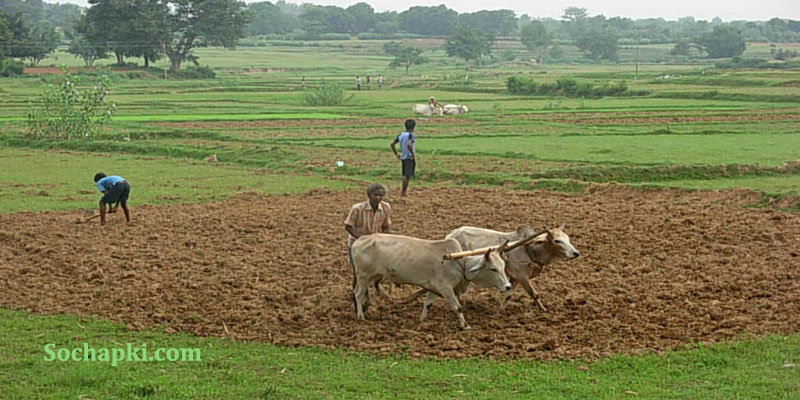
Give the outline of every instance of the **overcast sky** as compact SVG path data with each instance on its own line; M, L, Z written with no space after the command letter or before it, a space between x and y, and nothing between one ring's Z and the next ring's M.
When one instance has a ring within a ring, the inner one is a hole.
M442 4L461 13L482 10L511 9L519 15L527 14L533 17L548 17L559 18L566 7L573 6L586 8L590 15L602 14L608 17L621 16L635 19L654 17L661 17L671 21L686 16L709 20L718 15L723 21L740 20L767 20L774 17L800 20L800 0L657 0L653 1L643 0L556 0L536 2L529 0L392 0L366 0L378 12L390 10L403 11L413 6L434 6ZM312 0L308 3L346 7L359 2L359 0ZM86 0L63 0L59 2L68 2L87 6ZM287 0L287 2L301 4L302 0ZM259 0L245 0L250 4Z

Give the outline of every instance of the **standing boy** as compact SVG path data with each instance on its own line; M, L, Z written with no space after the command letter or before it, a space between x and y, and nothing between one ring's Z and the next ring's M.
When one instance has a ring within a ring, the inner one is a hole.
M405 196L407 192L407 188L410 180L415 175L416 161L415 145L416 141L416 137L413 132L416 124L414 120L410 119L405 121L405 131L399 134L390 144L392 150L395 156L401 161L402 167L402 174L403 178L402 185L401 196ZM395 144L400 144L401 153L398 153Z
M112 213L116 211L116 206L112 207L112 203L117 203L117 206L121 205L123 209L126 220L129 224L131 218L127 203L130 191L130 186L126 180L118 175L107 176L101 172L94 175L94 181L97 187L103 194L99 202L100 210L100 221L101 225L105 225L106 203L109 207L108 213Z

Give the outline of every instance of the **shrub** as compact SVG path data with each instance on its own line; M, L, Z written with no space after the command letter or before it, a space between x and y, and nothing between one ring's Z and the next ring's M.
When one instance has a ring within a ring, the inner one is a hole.
M208 79L215 78L216 74L211 67L207 66L190 66L181 70L170 73L171 77L179 79Z
M23 73L24 67L24 63L9 58L9 59L0 60L0 76L5 77L20 75Z
M558 95L573 98L601 98L605 96L620 96L629 95L625 82L608 83L595 87L592 83L586 82L579 82L570 78L566 78L558 79L556 83L545 83L537 84L533 79L525 77L513 76L507 79L507 86L510 93L528 95L556 96Z
M78 89L76 80L69 72L67 66L61 66L62 75L60 85L47 85L41 96L41 103L37 105L30 104L27 117L27 135L36 139L57 140L70 140L74 138L89 139L94 138L97 134L101 125L109 121L116 108L114 103L108 106L105 100L111 80L106 76L101 76L92 88Z
M322 79L320 86L305 89L303 93L303 104L310 106L330 106L341 105L352 99L353 95L347 96L344 89L336 83L328 83Z

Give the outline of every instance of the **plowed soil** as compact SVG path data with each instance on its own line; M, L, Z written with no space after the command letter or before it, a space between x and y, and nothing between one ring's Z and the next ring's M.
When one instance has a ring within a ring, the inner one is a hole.
M365 197L362 191L314 191L298 196L249 195L223 203L150 207L135 205L135 187L132 200L133 224L125 225L123 215L113 214L104 229L95 222L76 224L83 211L0 215L0 306L38 313L73 313L94 315L125 323L130 329L151 328L270 342L290 346L340 347L378 354L403 353L414 356L528 358L593 358L609 354L666 350L694 342L716 342L755 335L800 332L800 216L740 207L754 196L740 192L644 192L608 185L577 196L540 192L514 192L491 189L413 189L408 199L393 198L394 232L425 238L442 238L450 230L466 224L510 231L523 222L535 227L564 221L581 258L548 267L533 281L549 311L541 312L519 288L505 309L500 309L497 292L472 288L462 297L471 331L458 332L456 318L441 300L434 304L429 319L423 325L417 322L422 299L404 305L400 300L416 288L395 288L388 298L373 297L366 321L357 321L350 297L351 271L346 262L345 237L342 222L349 207Z

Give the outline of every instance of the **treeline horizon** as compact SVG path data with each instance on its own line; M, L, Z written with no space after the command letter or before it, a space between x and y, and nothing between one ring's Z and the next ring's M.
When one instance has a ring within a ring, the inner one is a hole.
M193 49L204 46L221 46L232 48L248 37L269 40L349 40L353 38L385 40L425 37L444 38L448 56L463 58L468 68L471 60L480 63L492 56L492 45L499 37L520 41L540 62L562 59L562 45L575 46L588 60L617 62L619 46L675 43L671 54L678 58L724 58L741 56L748 42L800 42L800 21L776 18L765 21L738 21L724 22L717 17L709 21L685 17L670 21L660 18L635 19L592 14L586 8L566 7L561 18L534 19L507 9L459 13L445 6L413 6L402 12L391 11L377 12L365 1L346 7L264 1L249 4L236 0L196 0L188 3L181 0L90 0L88 9L72 4L51 4L38 0L4 0L0 5L0 59L28 59L33 66L62 44L69 43L69 52L82 58L87 66L113 52L119 65L123 65L125 57L143 57L145 67L163 57L169 58L172 71L178 71L185 60L197 64ZM384 48L385 53L395 57L395 64L407 67L427 61L421 48L396 44ZM797 52L775 48L772 55L775 60L783 61L797 57Z

